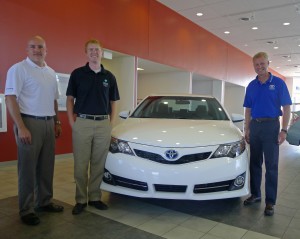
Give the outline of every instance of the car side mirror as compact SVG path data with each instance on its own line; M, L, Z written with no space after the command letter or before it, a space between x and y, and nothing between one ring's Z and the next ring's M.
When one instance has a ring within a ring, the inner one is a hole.
M233 123L241 122L245 120L243 119L245 119L243 115L239 114L232 113L231 115L231 119Z
M119 113L119 117L123 119L127 119L129 117L130 113L130 111L122 111Z

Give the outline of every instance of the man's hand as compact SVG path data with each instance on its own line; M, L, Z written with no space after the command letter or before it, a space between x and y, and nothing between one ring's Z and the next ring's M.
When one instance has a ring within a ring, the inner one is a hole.
M282 131L281 130L278 136L278 144L280 145L286 140L287 134L286 132Z
M62 133L62 129L61 124L55 124L55 136L56 138L60 137Z
M31 144L31 134L29 130L25 127L21 127L23 128L18 128L18 137L23 144Z

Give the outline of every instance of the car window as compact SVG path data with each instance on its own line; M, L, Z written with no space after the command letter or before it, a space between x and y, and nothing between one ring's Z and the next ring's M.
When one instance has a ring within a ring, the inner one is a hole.
M220 103L214 98L204 97L198 97L176 96L150 96L142 102L136 109L131 116L135 118L156 118L179 119L190 119L213 120L229 120L229 119Z

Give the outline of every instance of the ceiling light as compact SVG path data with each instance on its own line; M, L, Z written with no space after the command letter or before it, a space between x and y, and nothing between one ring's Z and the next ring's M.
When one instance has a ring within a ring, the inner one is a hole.
M228 31L223 32L226 34L230 34L230 32Z
M240 18L239 19L239 20L244 21L250 21L252 19L249 17L242 17Z
M291 25L289 24L291 23L287 22L282 24L285 26Z
M278 49L280 47L276 46L275 45L274 49Z
M281 67L278 66L275 68L279 69Z
M257 30L259 28L257 27L252 27L252 30Z
M203 13L200 13L200 12L195 15L199 16L203 16Z
M139 71L143 71L145 69L141 68L138 67L137 70Z

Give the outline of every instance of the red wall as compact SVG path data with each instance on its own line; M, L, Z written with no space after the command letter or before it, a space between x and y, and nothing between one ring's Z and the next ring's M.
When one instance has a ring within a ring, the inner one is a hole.
M169 65L217 79L224 80L246 86L249 81L253 78L254 74L250 57L201 28L154 0L79 0L75 1L63 0L0 0L0 93L4 93L6 73L10 66L26 57L25 47L28 38L34 35L40 35L46 39L48 50L47 63L58 72L69 73L75 68L86 63L83 46L86 40L92 37L100 40L105 48L136 56ZM0 148L1 156L0 161L16 160L16 148L12 128L13 123L8 115L8 133L0 133ZM57 147L56 154L72 153L71 138L71 130L68 124L66 113L60 112L63 129L63 136L57 140Z

